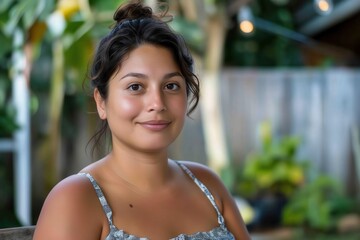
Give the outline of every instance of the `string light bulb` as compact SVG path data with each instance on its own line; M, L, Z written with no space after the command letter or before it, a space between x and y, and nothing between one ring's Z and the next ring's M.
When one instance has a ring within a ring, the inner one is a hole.
M252 11L251 11L250 7L246 6L244 6L240 8L238 12L237 18L239 25L239 30L245 34L249 34L253 33L255 28L254 27Z
M333 8L333 4L332 0L314 0L315 9L319 14L326 15L331 13Z

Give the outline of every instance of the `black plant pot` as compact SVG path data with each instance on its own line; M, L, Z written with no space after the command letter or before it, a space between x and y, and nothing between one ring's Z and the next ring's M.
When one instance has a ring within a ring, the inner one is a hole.
M274 228L280 226L282 217L282 213L283 209L287 202L287 198L281 195L275 194L270 194L272 195L267 195L259 197L255 199L249 200L250 204L254 208L255 214L254 220L247 226L250 230L265 230L270 228Z

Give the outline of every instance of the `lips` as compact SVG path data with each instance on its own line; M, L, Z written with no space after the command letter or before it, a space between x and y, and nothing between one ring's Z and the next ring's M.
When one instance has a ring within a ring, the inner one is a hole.
M162 120L149 120L151 121L140 122L139 124L145 128L152 131L160 131L168 127L171 123L170 121Z

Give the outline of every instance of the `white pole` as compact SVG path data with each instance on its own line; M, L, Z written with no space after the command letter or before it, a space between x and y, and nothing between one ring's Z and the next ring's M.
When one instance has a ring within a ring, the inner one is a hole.
M14 133L14 158L15 198L15 212L21 224L26 225L31 225L31 213L30 209L31 201L31 176L30 153L30 121L29 90L25 75L26 59L23 47L23 33L19 30L16 31L14 43L16 49L13 54L13 66L12 79L13 103L17 112L16 113L16 118L17 124L21 127Z

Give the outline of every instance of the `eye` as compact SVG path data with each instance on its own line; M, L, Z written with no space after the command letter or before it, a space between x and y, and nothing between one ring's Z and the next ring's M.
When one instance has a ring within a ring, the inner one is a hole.
M140 91L144 88L139 84L132 84L127 88L131 91L136 91L134 92L139 91Z
M175 91L179 89L180 87L178 84L174 83L168 83L170 84L166 84L165 88L168 90Z

